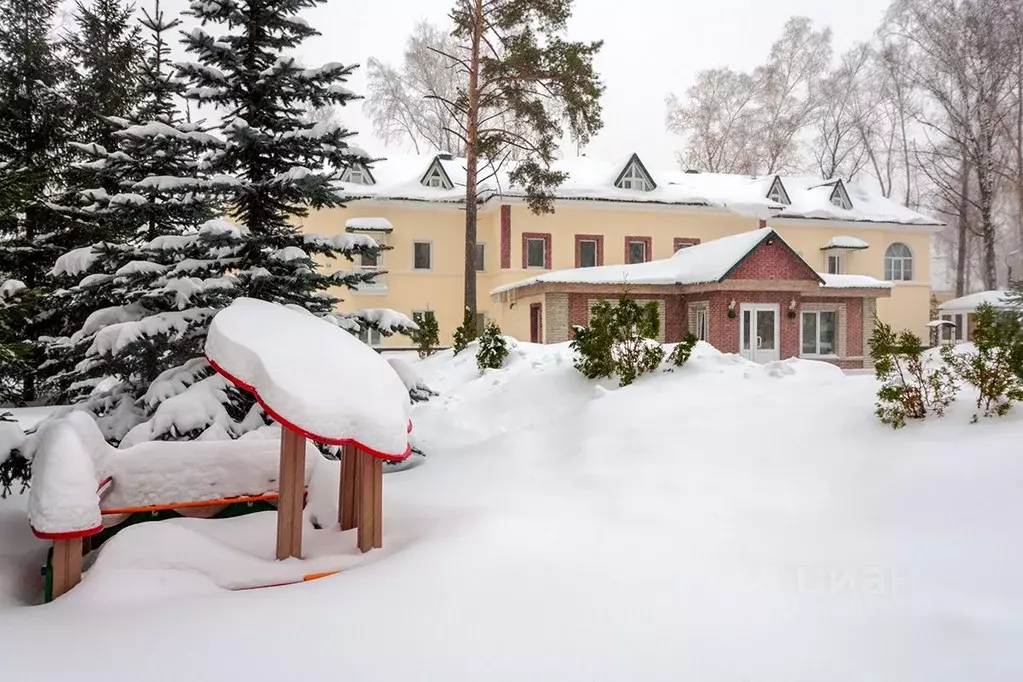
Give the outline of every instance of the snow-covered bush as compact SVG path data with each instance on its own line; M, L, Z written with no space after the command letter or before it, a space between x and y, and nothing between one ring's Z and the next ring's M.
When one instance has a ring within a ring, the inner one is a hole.
M676 367L681 367L688 361L697 342L698 338L693 333L687 333L680 343L678 343L669 355L667 359L670 364Z
M871 358L874 362L877 377L881 385L878 391L875 413L881 422L889 425L896 429L904 427L907 419L922 419L932 413L941 416L949 405L954 401L958 386L950 370L943 363L936 366L926 363L919 337L908 331L894 332L890 325L877 320L869 342Z
M455 355L464 350L470 342L476 339L478 335L475 318L467 307L463 317L463 322L456 329L453 334L453 339L452 348Z
M434 311L425 311L417 322L418 329L412 332L411 338L417 347L417 352L420 358L424 358L431 355L435 352L435 348L439 343L439 328Z
M600 301L592 307L588 326L575 326L572 347L579 355L575 362L575 367L590 379L617 376L620 386L630 385L638 376L657 369L664 357L664 351L660 344L652 340L658 333L660 321L655 301L641 304L626 296L622 296L615 305L608 301Z
M1023 325L1018 312L997 310L986 304L978 308L974 318L973 344L976 351L962 351L950 344L942 348L941 356L957 377L977 389L978 393L976 408L983 410L983 416L1005 416L1014 402L1023 400ZM974 422L980 415L974 414Z
M490 321L486 325L482 334L480 335L476 357L477 365L481 373L488 369L500 369L509 353L508 343L501 333L500 327L494 322Z

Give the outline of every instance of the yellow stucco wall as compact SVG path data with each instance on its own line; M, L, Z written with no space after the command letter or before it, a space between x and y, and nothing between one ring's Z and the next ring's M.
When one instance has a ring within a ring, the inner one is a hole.
M575 234L602 234L604 238L604 264L624 263L626 236L651 236L653 259L670 257L675 237L698 238L703 241L758 228L758 219L715 209L650 207L624 209L593 203L559 205L555 214L536 216L520 203L511 207L511 268L500 269L500 211L496 204L489 205L479 213L479 243L485 244L485 271L478 274L478 308L499 321L505 334L528 340L528 305L516 305L514 309L499 311L489 292L492 288L546 272L541 269L522 269L522 233L551 233L553 270L575 266L574 241ZM344 233L347 219L359 217L381 217L389 219L395 229L382 239L393 248L384 254L381 266L388 271L385 288L378 292L335 291L343 300L341 310L378 307L389 307L409 315L415 310L433 310L438 320L442 344L450 343L451 334L462 318L464 214L458 207L362 201L352 203L346 208L314 212L301 223L304 232L330 235ZM918 231L825 221L776 220L769 223L814 269L826 270L826 257L821 248L833 237L841 235L859 238L872 245L866 251L846 252L846 273L884 278L884 250L895 240L907 244L914 254L914 281L897 283L890 299L878 300L879 316L897 328L909 329L926 339L930 287L930 234ZM413 270L413 242L426 240L433 244L433 268L428 271ZM407 337L396 336L383 340L384 345L409 345ZM353 265L343 260L338 267L349 270Z

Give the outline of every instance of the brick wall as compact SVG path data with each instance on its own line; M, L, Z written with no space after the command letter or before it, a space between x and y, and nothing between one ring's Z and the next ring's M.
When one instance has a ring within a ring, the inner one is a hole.
M816 274L785 245L781 241L776 239L770 244L765 243L737 267L727 278L731 280L816 280Z
M741 303L752 303L777 304L779 308L779 345L781 358L797 356L799 352L799 317L789 318L787 313L790 302L795 299L799 305L799 297L790 293L774 292L742 292L714 292L706 296L710 304L709 329L709 342L720 351L727 353L740 353L740 325L742 320ZM728 305L733 298L736 302L734 318L728 318Z
M560 343L570 340L569 313L569 293L548 293L545 297L545 317L544 323L545 335L544 343Z

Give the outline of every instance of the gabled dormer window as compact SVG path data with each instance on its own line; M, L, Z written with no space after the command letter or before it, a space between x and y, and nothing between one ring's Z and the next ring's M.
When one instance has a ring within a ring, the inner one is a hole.
M345 170L341 177L342 182L346 182L352 184L369 185L375 184L374 178L367 167L360 165L352 165Z
M421 180L421 184L427 187L446 189L452 189L453 185L443 168L439 160L436 157Z
M852 203L842 181L838 179L830 196L830 202L835 206L844 210L852 210Z
M779 176L775 176L768 193L767 198L771 201L779 204L786 205L792 204Z
M637 155L634 153L614 184L619 188L629 190L650 191L656 188L656 185L642 163Z

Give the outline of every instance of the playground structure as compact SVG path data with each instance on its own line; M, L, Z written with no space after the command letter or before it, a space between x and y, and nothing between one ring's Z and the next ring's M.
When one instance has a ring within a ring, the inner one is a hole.
M239 299L215 316L207 338L206 353L211 366L238 387L251 393L280 428L280 439L265 437L276 429L263 429L233 441L177 442L146 442L120 451L105 442L91 416L74 412L43 427L34 459L28 516L35 536L52 541L47 598L57 598L82 581L83 554L99 545L120 528L142 520L156 520L173 515L230 516L277 507L276 559L302 558L303 505L313 462L321 455L311 442L342 446L337 520L342 530L358 529L357 546L362 553L382 545L382 460L403 461L411 453L408 391L387 362L349 333L306 312L251 299Z

